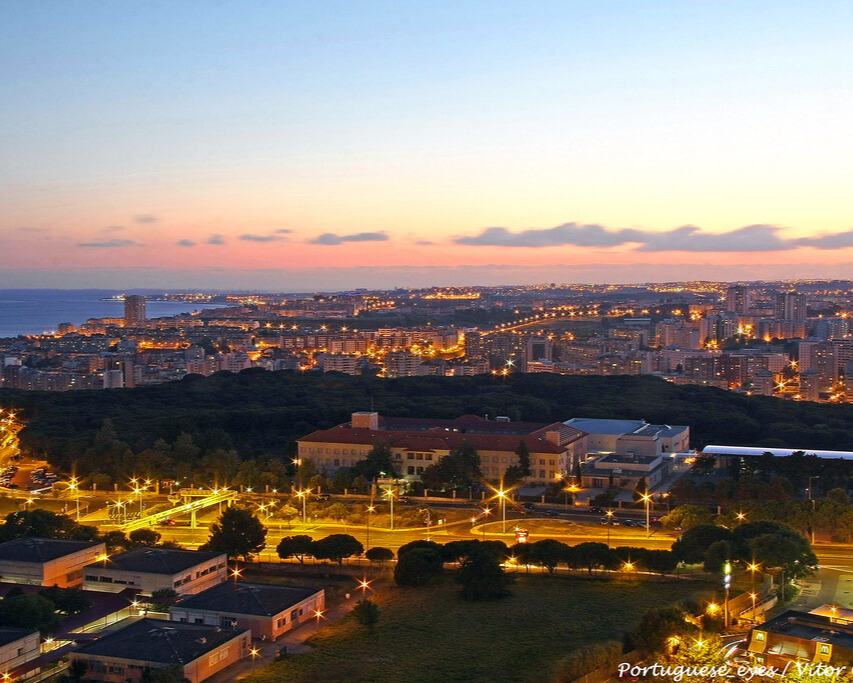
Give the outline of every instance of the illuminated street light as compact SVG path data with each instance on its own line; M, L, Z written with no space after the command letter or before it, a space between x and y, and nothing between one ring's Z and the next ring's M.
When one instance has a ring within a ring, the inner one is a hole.
M367 519L367 536L366 543L367 549L370 549L370 527L372 514L375 510L375 506L371 505L366 508L368 514Z
M608 509L605 514L606 514L607 528L607 543L608 549L610 546L610 536L612 523L612 519L614 515L614 511L612 509Z
M646 503L646 524L647 538L650 537L650 502L652 498L650 494L642 494L641 499Z
M366 577L362 577L364 578L359 582L358 587L362 589L362 596L364 600L365 596L366 591L370 586L371 582L366 580Z
M254 671L256 658L260 655L260 653L259 649L255 648L250 648L249 653L251 655L252 659L252 668Z
M310 490L300 490L296 491L296 496L302 500L302 511L303 525L307 525L307 512L306 508L307 498L307 494L311 491Z
M507 495L508 491L506 491L502 489L496 490L496 496L500 502L502 514L502 533L506 534L506 505Z
M79 482L76 477L72 477L69 481L68 490L72 490L75 492L76 510L76 521L79 522L80 518L79 490Z
M486 506L483 511L484 519L482 529L482 534L484 542L485 540L485 536L486 530L485 526L488 520L488 516L490 515L491 511L490 507Z

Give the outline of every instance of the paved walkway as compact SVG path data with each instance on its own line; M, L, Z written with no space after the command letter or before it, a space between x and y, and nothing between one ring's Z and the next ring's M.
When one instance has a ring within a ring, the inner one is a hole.
M300 626L286 633L274 642L264 642L254 639L252 647L259 649L259 654L255 658L249 657L227 668L208 679L209 683L227 683L244 678L259 669L273 661L282 648L286 646L288 655L300 654L311 651L313 648L305 642L327 623L338 620L347 614L362 597L360 591L354 591L350 597L336 606L325 611L319 619L315 618L306 619Z

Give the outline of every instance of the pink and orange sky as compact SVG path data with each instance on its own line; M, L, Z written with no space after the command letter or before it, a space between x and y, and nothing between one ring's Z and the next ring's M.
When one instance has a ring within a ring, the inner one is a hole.
M0 287L227 288L302 290L431 285L853 276L853 150L851 77L853 66L846 33L853 5L828 2L629 3L535 2L530 4L333 2L318 6L302 3L48 3L14 0L0 7L0 111Z

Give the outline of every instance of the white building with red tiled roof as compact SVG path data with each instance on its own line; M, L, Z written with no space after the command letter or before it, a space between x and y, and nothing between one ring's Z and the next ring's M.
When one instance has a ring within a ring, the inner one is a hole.
M385 418L374 412L352 413L351 421L329 429L316 431L298 440L298 458L313 461L318 471L333 473L338 469L351 467L365 458L374 445L385 444L390 448L397 476L416 479L428 466L435 464L464 442L470 443L479 452L482 475L489 480L499 480L510 466L518 463L516 451L522 441L530 453L531 476L526 479L526 483L546 483L572 474L575 464L586 459L588 442L586 433L559 422L549 424L512 422L505 418L488 419L468 414L455 419Z

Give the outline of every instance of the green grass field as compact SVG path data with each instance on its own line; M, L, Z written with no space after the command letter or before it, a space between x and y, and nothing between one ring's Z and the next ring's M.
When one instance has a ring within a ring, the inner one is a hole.
M447 577L442 583L419 589L392 588L377 598L382 610L380 620L372 632L358 624L351 615L325 628L309 642L317 648L313 652L277 661L243 680L252 683L270 683L284 681L364 682L507 681L535 681L539 683L551 680L555 661L571 651L606 639L621 639L622 633L634 627L641 614L648 608L711 592L710 584L685 581L666 582L589 580L556 576L519 575L512 596L502 601L483 603L462 602L457 596L458 587Z

